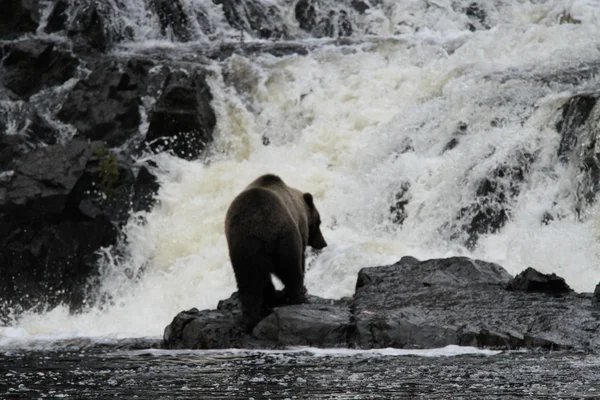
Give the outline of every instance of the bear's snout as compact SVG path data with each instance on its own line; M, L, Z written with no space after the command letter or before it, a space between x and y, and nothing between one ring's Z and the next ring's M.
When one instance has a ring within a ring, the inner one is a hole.
M318 230L315 236L309 245L313 248L319 250L327 246L327 244L320 230Z

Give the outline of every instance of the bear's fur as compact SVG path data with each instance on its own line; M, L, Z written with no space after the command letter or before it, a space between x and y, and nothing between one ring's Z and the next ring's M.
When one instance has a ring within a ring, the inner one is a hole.
M232 202L227 212L225 222L225 232L228 244L230 258L235 275L242 305L243 321L249 331L275 307L284 304L298 304L306 302L306 290L304 285L305 259L304 253L307 245L319 250L327 246L319 227L321 223L320 216L314 204L312 195L287 186L277 175L268 174L260 177L247 186ZM278 277L285 286L283 293L277 293L272 283L271 273Z

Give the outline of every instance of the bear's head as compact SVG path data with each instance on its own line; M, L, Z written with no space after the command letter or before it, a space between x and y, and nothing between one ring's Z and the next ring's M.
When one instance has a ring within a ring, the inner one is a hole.
M304 200L308 206L308 245L315 249L321 249L327 246L327 244L320 230L321 219L319 213L314 204L312 195L309 193L304 193L303 196Z

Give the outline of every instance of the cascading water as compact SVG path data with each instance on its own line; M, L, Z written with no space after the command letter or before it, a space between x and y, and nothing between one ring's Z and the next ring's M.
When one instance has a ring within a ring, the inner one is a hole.
M13 326L0 331L7 341L78 336L123 337L158 336L177 312L193 307L210 309L236 289L223 232L224 213L234 196L261 173L278 173L288 184L313 193L324 221L323 231L329 246L308 259L307 287L311 293L332 299L352 294L359 268L391 263L408 254L422 259L462 254L499 263L513 275L528 267L561 275L577 291L592 291L600 278L597 205L582 200L583 171L577 163L560 161L561 136L556 127L569 97L599 90L598 69L584 69L600 61L600 4L594 1L470 2L431 1L415 2L375 1L354 2L266 1L249 3L184 0L167 13L155 12L167 2L107 1L103 13L119 43L114 51L126 55L168 47L176 55L190 54L190 44L209 47L219 43L293 41L313 49L306 55L234 55L223 61L207 61L217 123L214 141L202 160L188 161L162 154L155 157L160 185L155 209L131 218L124 231L127 238L123 258L105 257L100 292L111 297L111 302L72 316L64 306L40 313L25 313ZM269 29L258 30L252 16L261 12ZM164 15L177 16L185 29L176 30ZM570 80L569 71L589 71ZM238 26L226 22L236 14ZM309 32L301 27L312 20Z

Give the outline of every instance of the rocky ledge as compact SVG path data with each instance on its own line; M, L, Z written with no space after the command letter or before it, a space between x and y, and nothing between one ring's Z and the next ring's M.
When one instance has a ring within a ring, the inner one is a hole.
M600 283L594 293L576 294L559 276L541 274L530 267L514 278L498 264L461 257L420 261L412 257L404 257L394 265L364 268L359 272L354 297L335 300L310 297L311 304L278 307L254 328L252 335L243 332L237 322L240 315L240 305L236 292L230 298L220 302L216 310L190 310L179 313L164 331L164 347L171 349L264 348L283 348L293 346L307 346L337 348L432 348L457 345L511 349L528 348L593 350L600 348Z

